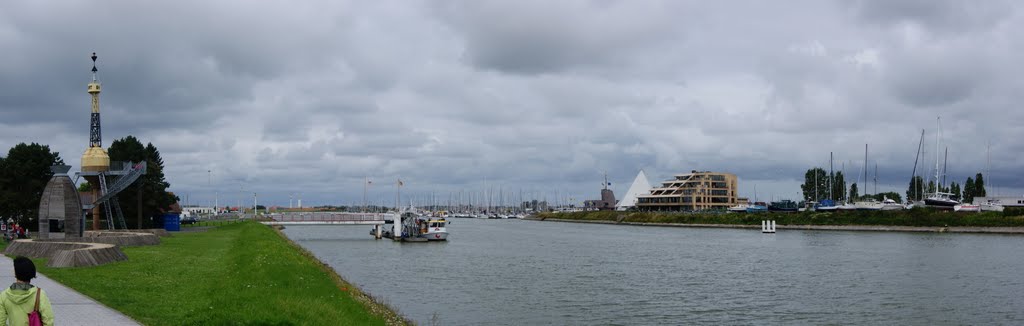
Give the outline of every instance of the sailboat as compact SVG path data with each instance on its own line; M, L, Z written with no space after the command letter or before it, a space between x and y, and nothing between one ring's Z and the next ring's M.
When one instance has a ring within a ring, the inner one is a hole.
M984 202L978 204L981 211L987 211L1004 212L1004 206L996 200L989 199ZM987 155L986 174L990 174L990 144L987 147ZM989 179L990 181L993 179Z
M857 210L881 210L883 204L872 198L868 200L863 200L854 202L854 205ZM864 187L863 187L865 194L867 191L867 160L868 146L869 145L865 144L864 176Z
M952 198L953 194L939 191L942 189L942 181L941 183L939 173L940 173L938 156L939 140L941 131L939 122L939 118L937 118L936 147L935 154L936 152L935 163L935 178L934 182L936 183L935 191L929 194L925 199L925 204L928 206L943 209L953 209L956 205L960 204L960 202ZM948 148L946 152L948 157ZM945 163L945 157L944 159L944 165Z
M854 210L857 208L848 200L851 200L851 198L846 198L841 204L837 206L837 210ZM846 176L845 163L844 161L842 167L844 177ZM844 195L847 190L845 180L844 181L843 187Z
M911 193L908 194L907 203L905 207L907 209L911 209L916 206L923 207L925 204L922 199L922 192L921 185L918 185L917 180L917 176L916 174L917 170L918 162L921 156L921 152L923 144L923 139L925 131L923 128L919 140L919 146L915 156L915 161L913 169L911 178L912 188L910 189ZM910 198L914 197L919 200L915 202ZM910 196L915 195L917 196Z
M757 201L757 194L756 185L754 185L754 193L755 201L753 204L746 207L746 212L751 213L766 212L767 210L767 205L763 202L761 202Z
M834 200L834 196L833 191L834 187L833 183L835 178L833 168L833 154L834 153L830 152L830 167L828 183L829 195L829 199L822 200L815 209L817 211L823 211L830 212L839 209Z

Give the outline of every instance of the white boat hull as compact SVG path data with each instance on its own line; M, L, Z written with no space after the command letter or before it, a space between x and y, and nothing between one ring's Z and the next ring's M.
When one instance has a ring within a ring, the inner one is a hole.
M978 205L964 204L960 204L962 205L955 205L954 207L954 211L959 212L980 212L982 208Z
M860 210L880 210L884 207L883 206L880 202L856 202L854 203L855 209Z
M436 232L427 232L429 233L419 235L420 238L423 238L428 240L429 241L446 241L448 234L447 232L443 231L440 231Z
M999 204L991 203L983 203L979 205L981 210L984 211L988 211L1003 212L1005 207Z

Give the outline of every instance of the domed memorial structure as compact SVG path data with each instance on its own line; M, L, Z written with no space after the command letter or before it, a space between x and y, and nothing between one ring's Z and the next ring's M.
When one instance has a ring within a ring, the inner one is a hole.
M40 201L39 212L39 226L38 239L61 239L67 237L81 237L81 223L83 209L77 189L72 180L67 173L72 167L65 165L50 167L54 174L45 187Z

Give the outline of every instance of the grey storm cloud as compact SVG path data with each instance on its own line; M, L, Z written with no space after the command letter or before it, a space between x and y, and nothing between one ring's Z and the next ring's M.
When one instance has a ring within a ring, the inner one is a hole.
M286 204L289 194L302 193L308 204L360 203L364 177L374 181L369 191L374 202L392 202L395 181L401 178L410 197L496 189L525 192L542 199L595 197L605 172L620 193L642 168L654 183L694 169L733 172L741 178L741 195L752 196L755 183L760 197L795 197L805 169L827 165L830 151L853 178L863 172L864 144L869 144L869 166L878 165L879 191L904 191L922 128L926 129L924 158L917 169L930 173L935 161L936 117L942 116L940 152L949 147L949 179L958 181L985 169L991 154L991 183L1016 196L1024 189L1021 160L1024 112L1016 108L1022 100L1024 66L1015 57L1024 50L1022 5L1013 1L800 1L784 3L757 1L527 1L322 1L300 3L221 1L64 3L4 2L0 13L0 149L25 141L48 144L74 165L87 144L89 53L98 52L105 144L131 134L160 148L172 190L203 202L216 195L229 203L249 201L254 191L270 204Z

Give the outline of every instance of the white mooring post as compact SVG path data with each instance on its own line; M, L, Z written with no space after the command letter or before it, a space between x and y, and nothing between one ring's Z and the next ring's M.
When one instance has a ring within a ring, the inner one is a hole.
M776 229L776 225L774 220L762 220L762 233L775 233Z
M767 222L766 220L762 220L762 226L761 230L763 233L767 233Z
M380 240L378 239L382 239L382 228L380 224L377 224L375 227L375 239Z
M400 240L402 234L401 227L401 217L399 213L396 213L394 220L392 233L392 239L398 241L396 240Z

